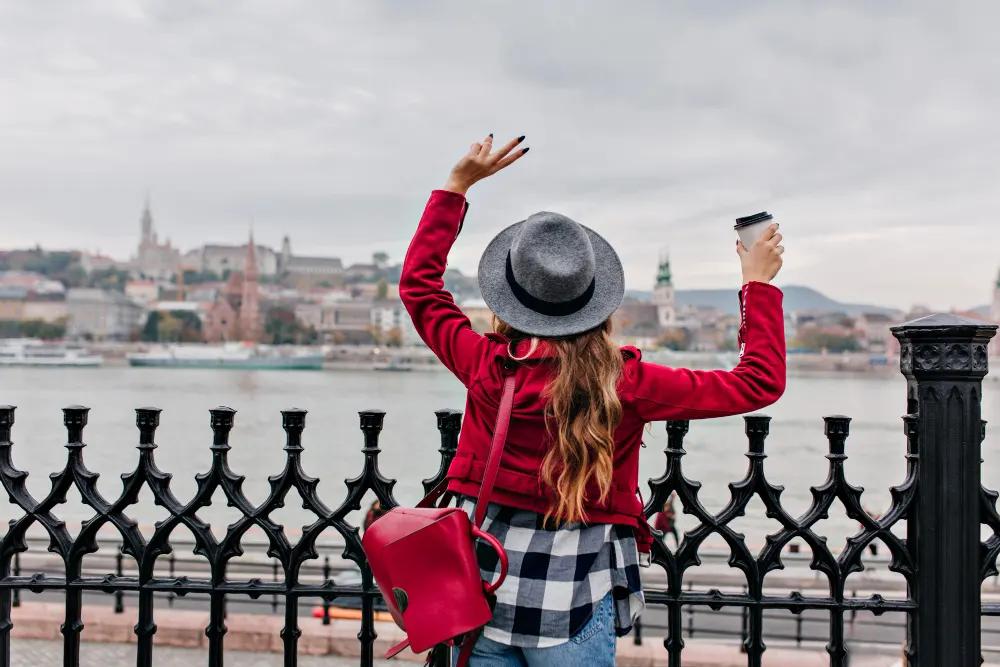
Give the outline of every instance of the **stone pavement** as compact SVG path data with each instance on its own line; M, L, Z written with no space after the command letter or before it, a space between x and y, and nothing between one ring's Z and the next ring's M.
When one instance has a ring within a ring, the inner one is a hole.
M18 667L47 667L62 664L62 639L60 629L65 609L64 604L26 602L12 610L12 664ZM134 613L114 614L111 607L86 605L83 609L81 665L107 667L129 667L135 663ZM207 663L205 628L208 622L208 611L157 609L154 615L158 628L155 636L154 663L156 667L184 667ZM232 613L227 616L225 641L227 664L238 664L242 667L277 667L283 664L280 632L284 619L277 616ZM358 620L338 619L325 626L316 618L300 618L299 663L303 667L355 667L359 664ZM683 655L684 667L744 667L747 658L734 643L722 644L688 639ZM647 637L642 646L635 646L629 636L618 642L618 661L619 667L652 667L668 663L662 638ZM829 655L823 649L795 650L774 647L764 653L764 664L770 667L827 667ZM376 655L381 655L404 636L392 623L377 622ZM896 667L898 656L863 658L859 655L851 660L852 667ZM399 667L408 664L399 660L422 662L423 656L404 651L394 663ZM378 660L380 666L392 663Z
M48 640L11 639L12 665L19 667L53 667L62 664L62 641ZM135 645L130 644L81 643L81 665L99 665L103 667L132 667L135 663ZM158 646L154 648L154 667L193 667L207 664L207 653L205 649ZM226 664L237 664L241 667L283 667L282 654L226 650ZM358 667L360 658L326 655L318 656L299 655L298 662L299 667ZM684 665L706 665L711 664L715 667L741 667L746 664L746 656L726 656L735 660L730 661L720 652L721 662L691 662L685 657ZM898 659L873 658L866 660L852 660L852 667L902 667ZM769 650L765 654L765 665L793 663L772 663L773 652ZM799 665L828 664L827 660L795 662ZM384 660L376 660L376 667L388 667L394 663Z
M62 642L46 640L11 639L12 665L19 667L54 667L62 664ZM135 663L135 644L123 644L82 643L81 648L81 664L86 666L99 665L103 667L133 667ZM201 649L158 646L154 648L154 663L156 667L194 667L207 664L207 650ZM226 664L236 664L242 667L283 667L283 655L276 653L264 653L226 650ZM320 656L300 655L297 662L300 667L358 667L360 658L324 655ZM387 667L392 663L379 659L376 663L379 667Z

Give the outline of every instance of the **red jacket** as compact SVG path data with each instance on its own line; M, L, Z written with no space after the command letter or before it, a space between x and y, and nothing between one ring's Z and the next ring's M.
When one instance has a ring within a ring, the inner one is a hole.
M785 347L781 291L770 285L752 282L742 289L743 322L741 329L742 354L739 365L732 371L701 371L671 368L642 361L640 351L632 347L621 348L626 362L618 389L624 415L617 429L612 490L606 502L599 504L594 488L588 493L587 520L591 523L613 523L636 527L641 550L648 551L649 535L639 495L638 461L644 426L647 422L721 417L757 410L776 402L785 388ZM468 390L466 409L456 457L448 470L449 491L477 497L490 445L502 390L501 360L506 356L507 339L496 334L480 335L444 288L443 278L448 254L457 237L468 207L464 196L446 191L433 191L406 256L400 282L400 296L421 338ZM550 442L544 419L542 393L553 371L544 344L517 369L514 408L492 502L543 513L551 509L552 491L540 481L539 469Z

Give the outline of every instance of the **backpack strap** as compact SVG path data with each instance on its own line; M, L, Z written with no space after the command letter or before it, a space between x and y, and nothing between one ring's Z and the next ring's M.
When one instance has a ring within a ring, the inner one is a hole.
M515 387L515 374L518 363L508 356L504 361L503 367L504 385L495 425L493 437L479 494L476 505L474 524L478 527L482 526L498 473L511 417Z

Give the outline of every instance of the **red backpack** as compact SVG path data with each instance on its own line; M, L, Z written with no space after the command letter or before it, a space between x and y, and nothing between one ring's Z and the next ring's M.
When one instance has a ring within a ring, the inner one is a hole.
M491 596L504 581L508 570L507 555L499 541L481 529L500 463L513 404L515 364L509 358L504 365L505 381L495 429L473 521L459 508L434 506L447 487L447 478L413 508L394 508L373 523L364 534L362 543L370 568L394 621L407 635L407 640L392 648L385 656L391 658L409 646L418 654L439 644L462 645L457 667L465 667L480 631L492 618ZM479 538L497 550L500 563L500 576L492 583L483 580L476 555L475 542Z

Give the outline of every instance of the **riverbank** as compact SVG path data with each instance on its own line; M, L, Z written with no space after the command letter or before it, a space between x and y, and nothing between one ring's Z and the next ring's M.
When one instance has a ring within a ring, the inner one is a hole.
M323 370L358 371L393 366L390 370L441 371L446 370L427 347L417 346L397 348L357 345L328 345L308 348L322 354L324 359ZM837 373L875 375L895 375L899 373L898 359L875 354L857 352L840 354L834 353L790 353L787 358L789 373ZM706 370L731 369L738 361L738 356L731 352L701 352L658 350L644 351L644 359L674 367ZM127 366L127 354L148 351L152 346L146 343L89 343L86 348L103 357L105 366Z

